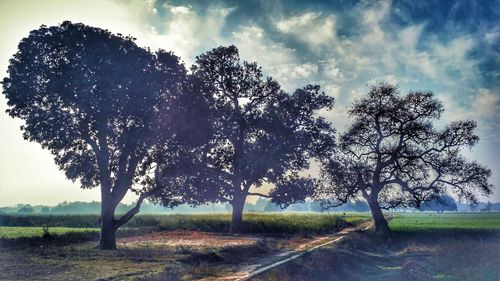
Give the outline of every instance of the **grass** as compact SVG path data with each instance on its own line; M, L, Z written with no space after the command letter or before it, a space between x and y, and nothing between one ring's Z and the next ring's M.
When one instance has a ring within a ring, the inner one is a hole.
M95 228L99 227L99 215L28 215L6 214L0 214L0 226L25 227L40 227L44 226L53 227L61 227L84 228Z
M500 212L490 212L486 213L446 213L442 214L430 213L405 213L395 214L389 225L392 230L397 232L428 231L460 230L477 231L500 231Z
M359 214L353 213L337 214L294 213L288 214L266 213L246 213L243 217L243 233L259 233L291 235L301 233L315 234L336 231L347 223L356 223L369 218L368 214ZM173 215L137 215L123 227L130 228L157 228L161 230L188 230L212 232L228 232L230 225L231 214L177 214ZM0 227L39 227L46 226L53 230L59 229L63 232L65 228L84 229L97 229L99 216L91 215L13 215L0 215ZM28 230L19 232L19 237L30 236ZM0 228L0 239L4 231ZM16 236L14 231L9 237ZM40 235L34 230L33 235Z
M257 238L259 243L235 246L208 244L202 247L188 246L184 247L144 242L121 244L117 251L101 251L93 248L98 238L98 227L85 227L49 226L50 239L42 238L44 225L65 222L71 225L85 224L95 218L78 216L12 217L8 219L10 223L18 222L41 225L26 227L0 227L0 280L31 280L35 279L54 280L187 280L210 277L214 280L243 266L245 262L283 250L293 237L306 237L310 234L334 231L349 223L357 223L370 218L367 213L327 214L299 213L280 214L274 213L246 213L244 217L244 228L248 235L235 236L212 233L222 239L252 237ZM386 281L404 280L411 281L444 280L500 280L500 213L395 213L390 223L393 234L389 239L366 233L354 233L339 244L315 251L255 279L260 280L334 280L359 281L363 280ZM122 237L158 230L199 230L215 232L223 232L228 229L230 216L226 214L198 214L194 215L140 215L117 234ZM150 236L140 236L132 239L143 239Z
M138 277L145 278L164 272L166 265L174 267L177 256L172 250L163 248L158 249L143 247L126 248L113 251L103 251L94 249L95 243L91 242L75 243L67 245L40 245L2 250L0 257L0 280L127 280L137 280Z
M44 232L42 227L0 227L0 239L11 239L20 238L39 237L43 236ZM97 232L100 230L96 228L81 228L59 227L50 227L47 232L51 235L61 235L69 233L78 233L93 232Z
M58 247L68 245L81 243L89 241L93 241L97 242L99 238L99 229L95 228L81 228L59 227L50 227L46 228L47 232L44 231L44 227L0 227L0 250L5 249L17 249L39 247ZM156 230L156 228L142 227L144 228L120 228L117 232L117 238L126 237L150 233Z
M282 214L248 213L243 216L243 232L249 233L286 234L309 233L322 233L335 231L341 227L346 223L355 223L370 218L366 215L352 214L341 215L339 214L322 214L300 213ZM225 232L229 230L230 222L230 214L216 215L174 215L164 216L159 222L160 227L164 229L171 230L177 229L207 231L214 232Z

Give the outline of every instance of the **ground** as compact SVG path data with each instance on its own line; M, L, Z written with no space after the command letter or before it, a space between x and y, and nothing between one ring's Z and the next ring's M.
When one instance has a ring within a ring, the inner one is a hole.
M356 233L337 245L319 250L281 267L275 269L254 279L256 281L267 280L271 281L284 280L319 280L323 281L330 280L355 281L368 280L375 281L379 280L390 281L402 280L411 281L443 280L478 281L489 281L500 280L500 213L481 213L465 214L455 213L447 214L409 213L407 214L396 214L390 224L393 234L388 238L383 238L368 232L362 233Z
M117 251L101 251L95 249L97 234L94 229L77 229L49 228L50 235L45 238L38 237L44 233L42 228L16 228L0 227L0 280L221 280L225 277L231 277L239 269L268 257L296 249L317 239L328 239L332 235L325 232L298 232L294 234L281 235L253 232L239 235L191 230L162 230L155 228L137 228L121 231ZM500 280L500 213L452 214L407 213L394 215L390 225L395 232L390 238L382 238L370 232L352 233L343 241L338 244L317 250L285 265L258 276L253 280L408 280ZM354 220L352 215L348 215L349 224L339 224L339 228L362 222L366 214ZM315 216L297 214L292 222L311 220ZM260 225L258 216L253 216L253 224ZM272 221L279 221L281 215L276 215ZM268 224L265 229L274 229ZM321 216L316 221L325 220Z
M4 253L0 257L0 280L180 280L190 280L204 278L219 278L235 272L243 264L247 264L266 256L292 250L312 241L367 219L368 215L350 214L336 214L330 215L308 214L246 214L244 222L246 234L229 235L224 230L229 223L229 215L151 216L138 217L131 228L120 230L117 251L101 251L94 248L98 238L97 228L76 228L48 227L48 236L42 238L44 231L42 227L0 227L0 250ZM21 222L31 225L43 219L39 217L29 218L15 218L10 217L2 220L10 225ZM79 225L79 217L55 219L48 216L44 223L51 224L65 220L67 225ZM218 230L220 232L195 231L189 229ZM158 227L153 229L150 221L158 221Z

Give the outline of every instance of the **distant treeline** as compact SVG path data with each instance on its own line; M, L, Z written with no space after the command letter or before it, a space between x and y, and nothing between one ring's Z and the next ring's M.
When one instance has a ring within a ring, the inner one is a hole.
M10 207L0 207L0 213L11 214L15 213L20 214L54 214L58 215L63 214L100 214L100 202L96 201L88 202L66 202L66 201L53 206L20 204ZM141 213L227 213L231 212L231 205L226 203L209 204L193 207L185 204L173 208L169 208L150 203L144 203L141 207ZM270 201L269 199L260 198L254 203L246 203L244 210L246 212L280 212L284 211L293 212L326 212L322 208L320 202L308 201L301 203L293 204L284 209ZM328 211L351 212L363 212L370 211L367 203L363 201L354 201L336 208L331 209ZM117 208L117 213L124 213L134 206L130 205L120 203Z
M313 201L307 201L303 203L292 204L287 208L283 209L279 206L272 203L269 199L260 198L254 203L246 203L244 210L246 212L369 212L369 205L364 201L352 201L339 207L324 210L319 202ZM54 206L19 204L9 207L0 207L0 213L9 214L52 214L57 215L66 214L70 215L79 214L100 214L100 202L96 201L88 202L67 202L65 201ZM174 208L169 208L150 203L146 203L141 206L141 213L226 213L231 212L231 207L228 203L209 204L193 207L186 205L181 205ZM461 212L480 211L500 211L500 203L480 202L475 206L468 204L457 202L442 202L446 205L431 201L430 203L422 205L420 211L457 211ZM120 203L117 208L117 213L125 213L133 206ZM397 208L396 211L408 211L413 209Z

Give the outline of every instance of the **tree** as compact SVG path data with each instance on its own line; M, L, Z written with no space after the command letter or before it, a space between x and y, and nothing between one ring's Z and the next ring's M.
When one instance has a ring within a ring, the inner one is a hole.
M351 206L350 207L351 210L355 212L368 212L370 209L367 203L363 200L356 200L352 202L349 202Z
M482 212L488 212L493 211L493 205L492 203L488 201L485 207L480 210Z
M42 206L40 210L40 211L42 214L46 214L50 213L50 207L46 206Z
M313 212L321 212L321 214L324 210L322 206L321 202L315 201L310 201L309 204L309 210Z
M18 213L21 214L33 214L35 210L34 209L31 205L27 204L28 205L25 205L18 210Z
M460 155L462 147L471 147L479 141L474 132L476 125L475 121L454 121L440 129L434 128L433 121L439 119L443 110L442 104L428 91L413 91L404 97L400 95L397 87L383 82L370 87L368 95L354 102L349 112L352 123L346 132L341 135L339 149L335 158L323 158L322 173L322 184L317 195L320 198L330 198L344 204L350 198L364 197L369 204L377 232L388 233L389 229L381 209L399 206L420 206L421 202L446 193L455 193L461 198L475 202L477 194L489 195L493 187L487 183L492 172L475 162L468 161Z
M284 211L280 206L274 203L270 200L266 203L266 204L264 208L264 212L280 212Z
M439 213L443 213L445 211L457 211L457 205L455 199L448 195L443 195L436 198L434 198L421 204L419 210L422 211L435 211Z
M61 25L50 27L42 26L20 42L17 52L10 61L8 76L3 81L3 91L8 101L10 116L22 119L26 123L21 128L25 139L39 143L53 154L56 163L69 179L80 182L82 188L101 187L101 231L99 245L100 249L116 249L115 231L139 211L140 205L151 191L144 192L146 172L145 163L155 148L172 144L171 151L197 136L197 130L191 130L187 139L185 124L197 124L201 127L205 123L201 117L194 121L185 121L194 116L185 109L194 105L190 104L181 105L180 101L190 100L184 96L190 93L182 90L186 82L186 70L175 55L161 50L155 53L137 46L132 37L113 34L106 30L64 21ZM121 217L115 220L115 208L130 189L140 195L137 205Z
M311 194L315 184L312 179L299 175L299 171L307 169L311 158L328 152L333 145L333 130L329 123L317 115L318 110L331 109L334 99L321 92L319 86L307 86L290 94L284 92L276 81L270 78L264 79L261 68L255 63L241 62L236 46L219 47L197 57L196 61L192 69L193 74L198 80L200 89L213 98L213 136L196 157L183 167L196 167L199 176L184 181L170 193L161 195L163 201L171 202L173 198L190 198L191 204L199 204L205 202L229 202L232 207L231 232L240 232L244 205L248 195L272 198L273 202L285 206L292 203L303 201L307 195ZM251 192L249 188L260 188L264 183L275 185L269 194Z
M255 203L255 209L260 212L264 211L266 205L269 200L266 198L259 197Z

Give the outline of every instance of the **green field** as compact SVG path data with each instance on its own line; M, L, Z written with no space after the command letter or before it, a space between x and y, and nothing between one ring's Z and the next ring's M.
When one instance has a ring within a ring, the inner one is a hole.
M393 218L390 222L390 228L394 231L431 231L454 230L471 230L475 231L496 230L500 230L500 212L489 212L487 213L445 213L441 214L431 213L398 213L393 215Z
M371 218L368 213L350 213L344 214L338 213L326 214L304 213L247 213L244 217L244 229L246 233L274 233L278 234L311 233L323 233L336 230L342 222L355 223ZM398 232L453 230L500 230L500 213L495 211L490 213L446 213L442 214L430 213L393 213L390 222L391 230ZM68 233L98 232L98 217L94 215L48 216L36 216L0 215L0 239L7 239L27 237L41 237L43 233L42 226L48 226L50 235L60 235ZM135 228L151 228L159 230L191 230L213 232L227 232L230 225L230 214L176 214L174 215L139 215L124 227L128 229Z
M334 213L328 214L306 213L245 213L244 218L245 233L240 235L227 235L231 216L227 214L165 215L139 215L117 233L121 240L117 251L101 251L93 248L99 237L96 216L28 216L0 215L0 280L99 280L188 280L211 277L213 281L243 266L250 259L263 257L271 253L290 250L294 242L313 238L317 234L334 232L344 227L370 219L369 213ZM364 281L368 275L371 281L404 280L500 280L500 213L387 213L393 233L390 237L382 237L370 231L352 233L338 244L330 245L259 276L252 280L339 280ZM228 239L249 239L253 244L240 246L227 244ZM195 239L198 246L176 246L168 243ZM41 238L44 232L42 226L48 226L49 238ZM215 243L212 236L224 242Z
M243 219L243 232L250 233L285 234L310 233L323 233L335 231L347 223L355 223L369 219L368 213L326 214L304 213L290 213L286 214L274 213L246 213ZM38 236L42 235L42 226L48 226L50 234L64 234L68 232L95 231L98 229L98 216L90 215L57 216L49 215L44 216L36 215L29 216L12 215L0 215L0 238L12 238ZM139 215L133 218L124 228L151 228L159 230L188 230L212 232L228 232L230 225L230 214L176 214L174 215Z
M44 232L42 227L0 227L0 239L26 238L33 237L42 237ZM100 230L96 228L80 228L58 227L52 227L48 229L49 235L61 235L69 233L78 233L97 232Z

